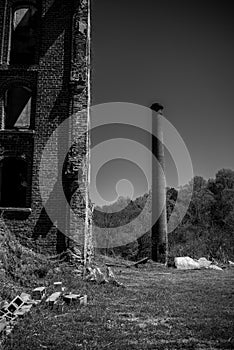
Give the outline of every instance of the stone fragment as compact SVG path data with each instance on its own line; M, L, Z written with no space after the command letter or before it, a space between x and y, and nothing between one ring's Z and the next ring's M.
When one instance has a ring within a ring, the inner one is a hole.
M106 272L107 277L108 281L116 286L123 286L123 284L118 281L117 280L115 277L114 273L113 272L110 267L107 267Z
M97 267L95 268L96 272L96 282L99 284L108 283L108 281L105 276L101 271L99 267Z
M212 263L212 262L208 260L204 257L202 257L196 261L199 263L200 268L209 268L209 267Z
M53 306L55 302L56 301L58 300L61 294L61 292L56 292L52 293L46 300L46 303L49 305L53 307Z
M88 267L87 270L87 275L85 276L85 280L87 281L96 282L97 280L96 273L96 269L94 268Z
M31 299L31 295L27 293L23 292L20 294L20 297L23 301L25 303L29 302Z
M85 306L87 305L87 295L85 295L79 298L80 302L81 307L82 305Z
M223 271L224 270L220 267L216 265L210 265L209 268L215 270L219 271Z
M200 269L200 267L199 263L192 259L193 258L187 257L175 257L174 262L175 260L175 265L177 269L183 270Z

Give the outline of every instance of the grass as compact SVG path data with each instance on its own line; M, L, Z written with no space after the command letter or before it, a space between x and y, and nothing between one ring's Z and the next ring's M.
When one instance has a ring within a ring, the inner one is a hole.
M191 271L181 271L165 268L153 263L148 264L138 268L114 268L115 275L126 287L116 287L108 284L104 285L96 285L89 282L85 282L72 274L71 268L65 266L50 279L50 284L56 280L62 280L71 291L88 294L88 303L87 307L73 306L66 306L63 312L49 310L43 305L34 308L30 315L26 316L14 329L5 343L4 350L38 350L47 349L51 350L102 349L140 349L234 349L233 327L234 323L234 269L226 269L222 271L205 270Z

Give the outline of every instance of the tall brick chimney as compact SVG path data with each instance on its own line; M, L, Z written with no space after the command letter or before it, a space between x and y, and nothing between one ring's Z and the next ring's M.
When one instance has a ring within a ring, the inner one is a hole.
M152 218L159 209L163 207L161 214L157 220L153 225L151 229L151 246L152 260L158 262L167 264L167 256L168 246L167 229L166 206L166 191L164 179L163 174L157 166L153 166L154 162L152 162ZM156 157L164 173L164 156L163 135L161 122L161 118L163 109L162 105L158 103L154 103L151 107L152 113L152 151L153 157Z

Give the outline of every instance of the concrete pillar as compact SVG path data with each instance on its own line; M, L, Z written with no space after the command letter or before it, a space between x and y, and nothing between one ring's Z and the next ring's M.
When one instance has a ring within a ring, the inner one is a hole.
M154 215L159 209L163 207L161 214L157 220L153 225L151 229L151 238L152 260L158 262L167 264L168 245L167 230L166 205L166 192L165 183L162 171L160 171L159 167L153 166L154 163L152 161L152 220ZM163 136L161 122L161 118L162 114L163 106L158 103L154 103L151 107L152 111L152 153L157 159L160 164L164 173L165 164L164 166L164 155Z

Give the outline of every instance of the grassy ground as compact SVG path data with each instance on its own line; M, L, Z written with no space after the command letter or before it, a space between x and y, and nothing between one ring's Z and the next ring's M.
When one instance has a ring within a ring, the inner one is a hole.
M68 306L61 312L49 310L42 305L34 308L30 315L21 321L9 337L4 347L5 350L38 350L47 349L51 350L102 349L198 349L234 349L234 337L233 333L234 317L234 269L226 269L222 271L205 270L199 271L181 271L166 268L150 263L138 268L117 268L113 269L119 281L124 283L125 288L108 285L95 285L88 282L84 282L79 278L74 276L69 268L64 268L50 279L50 284L55 280L63 280L65 285L69 286L69 290L88 294L88 303L86 307Z

